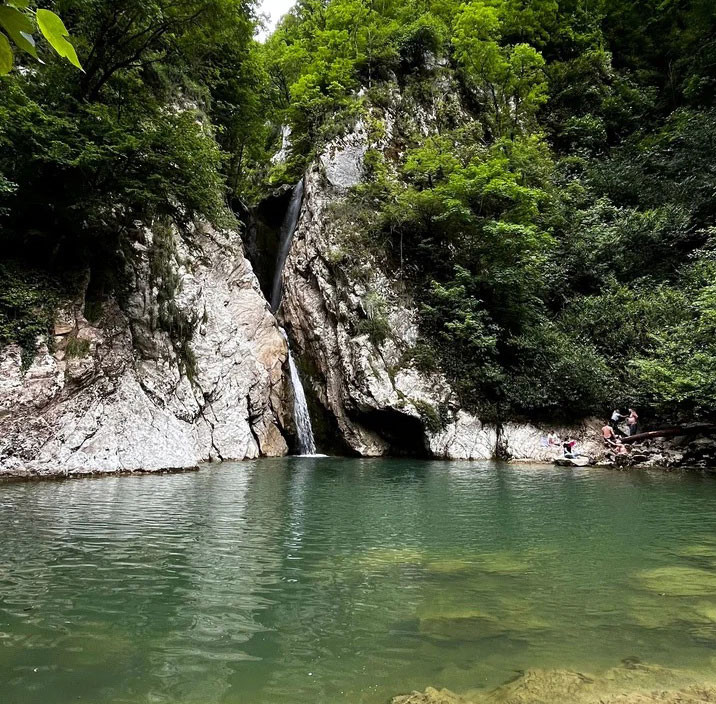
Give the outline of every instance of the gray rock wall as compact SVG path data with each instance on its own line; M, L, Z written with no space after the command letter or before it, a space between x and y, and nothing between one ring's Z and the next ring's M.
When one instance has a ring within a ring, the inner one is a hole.
M417 312L411 300L385 269L366 252L361 269L353 278L334 266L336 253L350 244L332 216L331 208L361 176L365 134L360 124L355 131L330 145L306 176L303 208L283 274L284 292L279 317L285 321L299 354L307 358L314 377L303 382L311 385L320 403L333 417L347 445L359 455L374 456L401 453L460 459L487 459L496 455L497 431L459 408L456 396L442 373L424 373L405 360L418 338ZM378 344L366 333L361 333L361 321L369 321L378 300L390 333Z
M20 348L11 345L0 352L0 474L22 476L60 475L192 467L204 460L239 459L287 453L282 431L285 421L283 366L287 348L243 251L238 233L218 231L203 223L186 240L175 229L163 232L161 268L157 266L158 233L149 228L138 231L132 243L129 302L121 309L113 300L104 304L100 320L92 324L83 316L84 301L70 302L57 319L54 339L42 343L28 370L22 369ZM185 327L183 345L161 325L168 314ZM170 285L173 303L170 312L159 300Z

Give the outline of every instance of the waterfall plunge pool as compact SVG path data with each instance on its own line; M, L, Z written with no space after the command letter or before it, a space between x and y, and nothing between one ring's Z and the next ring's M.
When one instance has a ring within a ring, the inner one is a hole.
M383 703L396 694L430 686L487 691L528 668L565 668L597 674L629 658L710 677L716 669L716 480L707 476L505 465L494 463L294 457L217 465L189 474L107 477L86 481L0 484L0 679L4 704L138 703L266 704Z

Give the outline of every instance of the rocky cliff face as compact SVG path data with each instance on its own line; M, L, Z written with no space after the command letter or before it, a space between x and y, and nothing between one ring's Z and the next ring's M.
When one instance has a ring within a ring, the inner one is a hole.
M496 431L460 410L452 390L442 374L425 374L403 360L417 339L417 314L410 300L396 287L377 263L366 257L362 273L352 280L333 265L338 252L346 246L345 235L337 226L329 208L359 176L362 162L361 134L359 130L348 137L346 143L334 145L306 176L304 204L293 244L284 269L284 290L281 314L301 355L308 358L314 392L335 420L346 444L359 455L376 456L403 452L443 457L492 458L496 445ZM361 323L378 314L371 306L381 306L380 315L385 315L390 333L378 344L365 332L361 334Z
M239 235L199 224L187 239L172 227L138 229L132 240L127 274L129 297L121 307L114 301L105 302L96 321L86 320L84 299L69 302L57 320L54 339L43 342L27 371L22 369L21 350L14 345L0 351L0 473L22 476L187 468L205 460L238 459L287 453L282 431L285 422L283 366L286 358L285 344L242 249Z
M500 427L489 426L461 408L456 395L443 374L423 371L411 359L418 336L418 315L414 304L395 272L387 271L384 263L365 250L360 266L346 267L343 262L345 252L357 246L352 236L350 215L336 218L336 208L346 208L346 191L363 180L364 158L370 143L365 125L360 121L350 133L331 142L305 176L305 193L302 211L283 275L284 291L280 313L311 377L303 382L311 385L321 405L328 411L349 447L358 454L372 456L401 453L456 459L485 459L497 456L550 461L556 452L542 444L547 430L530 425L510 424ZM568 430L584 441L584 452L597 452L593 424L589 424ZM435 111L412 106L410 113L426 134L431 132ZM389 149L395 117L389 112L382 115L385 131L384 140L371 148ZM379 320L384 332L379 339L373 333Z

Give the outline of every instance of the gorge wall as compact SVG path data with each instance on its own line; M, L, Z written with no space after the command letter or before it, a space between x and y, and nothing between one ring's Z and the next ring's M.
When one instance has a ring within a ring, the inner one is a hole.
M282 430L287 420L283 371L287 348L244 253L238 232L219 231L202 222L191 232L191 248L176 228L139 228L132 236L127 260L128 298L121 307L115 299L105 302L95 321L86 320L84 296L68 302L56 321L54 339L42 342L28 369L23 369L21 348L13 344L0 352L0 472L20 476L189 468L205 460L239 459L287 453Z
M367 149L393 149L392 132L397 113L405 114L427 135L435 131L435 105L404 104L396 86L392 108L378 115L385 125L384 136L376 143L363 119L328 144L302 177L302 199L290 199L285 186L265 202L277 226L290 203L302 203L283 271L281 304L274 316L269 301L275 259L258 245L255 226L246 227L244 244L238 232L219 230L202 221L186 233L166 224L137 228L129 239L125 260L126 300L107 299L89 321L84 295L68 300L58 316L52 340L43 340L27 369L20 348L13 344L0 352L0 473L21 476L66 475L102 472L190 468L203 461L253 458L287 454L294 434L286 342L279 325L285 326L309 396L324 430L318 449L369 456L402 455L458 459L504 458L551 461L555 450L542 445L547 429L524 423L485 424L464 408L443 372L423 370L411 355L419 336L418 310L403 279L369 251L356 251L355 228L345 212L348 190L363 182ZM578 437L585 452L598 453L596 421L585 421L557 431ZM347 251L360 262L346 266ZM277 160L285 157L286 139Z
M329 143L304 176L304 202L292 246L283 271L283 300L279 312L304 363L306 385L311 385L319 404L351 451L366 456L405 454L454 459L486 459L494 457L551 461L555 452L541 443L548 430L526 423L483 424L479 418L464 409L446 377L439 371L424 372L411 355L418 339L418 310L401 276L356 239L347 194L365 179L365 159L369 149L399 150L399 140L394 138L396 118L409 119L427 136L437 131L437 106L408 101L395 84L391 107L357 120L353 128ZM601 448L594 440L599 421L589 420L558 431L578 437L585 451L597 454ZM438 73L435 80L444 82L445 97L458 94L448 75ZM368 120L380 120L385 130L378 140L369 134ZM371 334L378 317L385 332L379 336ZM461 109L456 98L452 110L459 114Z
M231 460L287 454L292 425L286 341L244 253L239 234L199 223L190 234L191 246L176 227L140 227L132 235L127 259L128 299L107 301L88 319L90 307L82 294L66 302L56 318L53 339L43 340L28 367L20 347L12 344L0 351L0 474L25 477L191 468L204 461ZM453 391L442 374L426 374L404 360L417 335L416 312L407 293L399 291L376 262L366 261L371 289L381 291L392 334L377 345L357 329L359 320L370 314L367 282L338 276L330 263L342 235L325 209L345 192L347 173L360 174L360 164L350 146L327 153L306 175L303 206L283 275L284 293L279 318L286 325L304 369L304 382L338 431L344 450L366 456L397 454L482 460L496 456L550 460L552 452L540 445L544 430L528 425L487 426L461 408Z

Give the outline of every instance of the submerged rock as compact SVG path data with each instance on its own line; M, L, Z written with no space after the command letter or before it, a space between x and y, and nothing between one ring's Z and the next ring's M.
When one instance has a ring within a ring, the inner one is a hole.
M566 670L546 670L537 669L526 671L522 676L500 687L485 697L483 701L498 702L502 704L553 704L557 702L572 702L589 687L593 684L593 680L583 674Z
M455 575L464 574L475 570L475 561L464 559L448 559L439 559L428 562L425 567L427 571L434 574L447 575Z
M411 694L394 697L391 701L391 704L470 704L469 700L465 699L446 689L437 690L429 686L424 692L412 692Z
M513 680L491 691L473 691L462 696L449 691L430 688L421 693L417 692L392 698L391 704L712 704L716 703L716 682L698 682L694 674L627 661L621 666L610 670L597 677L567 670L528 670Z
M716 572L690 567L678 566L663 567L640 571L636 576L637 583L647 590L674 597L685 596L712 596L716 591Z
M677 551L678 555L689 558L700 558L712 561L716 561L716 543L706 543L700 544L686 546Z

